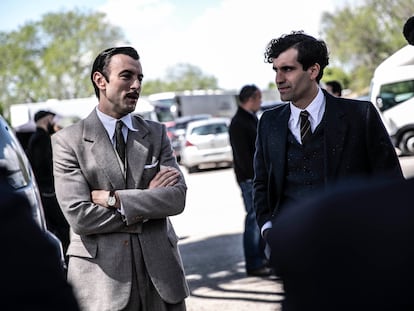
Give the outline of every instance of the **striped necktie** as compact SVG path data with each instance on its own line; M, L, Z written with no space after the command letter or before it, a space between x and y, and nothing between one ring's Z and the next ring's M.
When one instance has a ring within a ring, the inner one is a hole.
M308 141L312 134L310 124L309 117L309 113L305 110L300 112L300 127L301 139L302 145L305 145L307 141Z

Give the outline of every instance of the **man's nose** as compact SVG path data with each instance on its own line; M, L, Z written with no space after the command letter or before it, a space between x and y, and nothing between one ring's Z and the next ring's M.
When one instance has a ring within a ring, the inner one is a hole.
M275 79L276 85L284 81L284 78L282 73L281 72L277 72L279 73L276 73Z
M140 89L142 82L141 83L140 79L136 78L138 79L135 79L133 83L131 85L131 89Z

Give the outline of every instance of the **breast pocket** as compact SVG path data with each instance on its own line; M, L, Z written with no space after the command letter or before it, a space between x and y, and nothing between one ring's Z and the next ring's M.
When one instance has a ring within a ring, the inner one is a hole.
M150 182L155 176L159 170L160 166L159 165L159 161L157 160L156 159L154 163L148 164L145 165L144 168L141 179L140 186L139 188L144 189L148 188Z

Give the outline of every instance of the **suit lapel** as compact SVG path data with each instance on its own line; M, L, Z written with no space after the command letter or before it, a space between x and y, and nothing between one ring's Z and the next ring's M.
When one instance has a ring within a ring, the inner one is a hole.
M268 130L269 136L268 146L272 146L271 150L271 155L272 171L276 179L277 193L280 193L283 184L284 178L285 167L286 157L286 143L288 131L288 123L290 115L290 107L287 103L278 114L275 113L274 120L274 122L269 122L271 127L269 131Z
M144 168L147 161L148 156L151 156L152 154L149 149L151 145L147 138L149 130L144 121L139 118L140 117L132 117L132 121L134 128L139 131L129 131L128 135L127 144L127 159L128 165L127 178L128 188L139 188L140 186Z
M85 147L91 151L87 155L95 158L96 162L104 172L114 189L121 189L125 187L125 180L117 157L111 141L103 125L97 115L95 109L84 121L85 126L84 127L83 138L85 145Z
M341 106L345 104L337 101L336 98L325 93L326 103L324 120L325 124L325 141L326 177L335 176L338 165L340 162L343 151L347 130L347 120L346 115Z

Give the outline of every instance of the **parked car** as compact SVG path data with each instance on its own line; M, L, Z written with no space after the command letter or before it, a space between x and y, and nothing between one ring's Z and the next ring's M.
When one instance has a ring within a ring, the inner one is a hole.
M184 144L181 153L181 164L186 167L189 173L195 172L202 166L212 165L217 166L221 165L232 166L233 161L232 150L230 143L228 129L230 119L224 118L210 118L203 120L190 122L187 127Z
M181 160L181 151L183 144L188 124L191 122L199 120L203 120L211 118L211 115L207 114L196 114L198 115L186 116L178 118L174 121L174 126L169 129L171 135L170 140L171 138L171 143L173 150L178 162L182 161Z
M0 117L0 166L6 171L8 183L14 188L16 192L24 196L28 201L31 207L33 217L35 221L43 231L45 231L46 235L52 242L56 246L56 250L59 254L63 268L66 268L62 245L58 238L54 234L47 230L47 226L41 201L40 193L29 161L22 147L11 128L1 115Z

